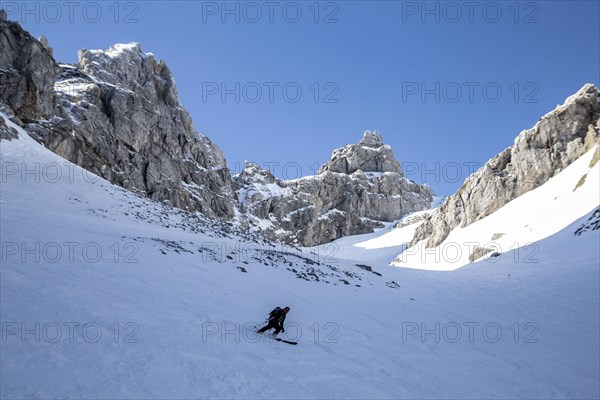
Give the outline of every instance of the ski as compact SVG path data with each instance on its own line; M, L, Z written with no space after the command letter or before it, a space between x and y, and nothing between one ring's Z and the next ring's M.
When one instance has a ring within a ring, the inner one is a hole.
M286 343L293 345L297 345L298 343L299 342L290 341L279 338L273 338L274 340Z

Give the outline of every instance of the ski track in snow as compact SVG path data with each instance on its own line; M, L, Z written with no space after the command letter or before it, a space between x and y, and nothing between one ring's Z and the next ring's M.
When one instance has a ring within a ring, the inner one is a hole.
M587 231L578 236L573 232L587 221L589 213L538 243L537 263L514 262L513 252L504 253L497 262L480 261L449 273L387 266L398 253L403 234L388 228L374 234L342 238L327 248L301 249L301 256L313 260L312 252L334 256L320 266L291 255L296 271L324 271L319 281L299 279L266 243L240 237L198 217L190 223L181 214L129 193L100 179L83 179L82 170L41 147L20 130L21 139L1 143L0 155L3 166L64 165L62 179L56 182L3 171L0 202L1 210L2 261L0 272L0 309L2 326L0 396L6 398L366 398L599 398L600 231ZM252 325L261 323L266 313L276 306L290 305L284 338L300 341L297 346L274 342L267 336L254 336ZM7 327L25 323L30 330L35 323L63 325L62 337L54 343L45 339L54 335L51 329L37 342L35 335L7 334ZM20 252L23 245L58 243L64 253L55 263ZM97 323L103 334L96 343L84 339L78 328L71 343L64 323ZM423 324L430 330L439 322L447 334L404 335L408 328ZM97 263L84 258L81 249L85 243L96 243L103 252ZM483 337L482 327L491 322L502 328L502 335L496 343ZM254 246L242 260L235 246L245 242ZM461 339L451 344L453 322L462 327ZM71 261L64 242L80 242ZM465 323L478 323L471 343ZM376 242L385 235L394 235L392 246ZM214 249L214 243L225 246L229 260ZM5 243L14 243L20 250L12 255ZM382 276L355 266L365 264ZM391 289L386 283L395 281L400 287ZM119 326L119 336L115 342L114 325ZM111 248L119 248L117 259ZM519 324L516 344L515 323Z

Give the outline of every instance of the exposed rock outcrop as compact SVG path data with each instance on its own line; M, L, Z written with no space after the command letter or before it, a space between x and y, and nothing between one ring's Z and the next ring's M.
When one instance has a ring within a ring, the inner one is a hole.
M223 154L215 144L195 131L188 113L179 103L174 78L165 63L142 51L139 44L114 45L108 50L80 50L77 65L57 64L52 57L52 50L45 38L37 40L15 23L0 22L0 102L5 103L30 133L52 151L113 183L150 198L188 211L199 211L208 217L231 219L237 212L239 221L245 229L261 231L271 238L304 245L320 244L346 235L369 232L382 225L381 221L392 221L410 212L428 207L432 196L430 188L406 180L391 150L376 132L366 132L360 143L339 148L316 176L283 182L250 163L236 179L234 188ZM2 138L7 140L15 136L2 128Z
M542 185L565 168L591 148L600 143L600 116L599 91L594 85L586 84L582 89L567 99L565 103L543 117L532 129L522 132L515 140L514 144L493 158L467 179L457 193L451 196L417 228L411 245L426 239L426 247L434 247L442 243L454 228L466 226L487 216L517 197Z
M594 210L588 218L586 222L579 227L574 233L576 236L580 236L585 233L593 231L600 230L600 206Z
M54 88L55 81L60 75L60 69L47 48L20 27L18 23L6 21L0 18L0 101L9 106L22 121L29 121L48 118L56 114L56 102Z
M363 137L358 144L351 144L334 151L330 161L323 165L318 172L322 173L327 171L347 174L351 174L359 170L367 172L390 172L402 174L402 170L400 165L394 157L391 147L384 144L381 134L377 132L366 131Z
M8 141L20 138L19 137L19 135L17 131L13 128L7 125L4 118L0 117L0 141L4 140ZM7 110L0 106L0 112L6 112Z
M234 180L234 187L237 191L240 210L243 214L240 218L242 225L251 230L259 230L272 239L309 246L325 243L343 236L371 232L374 228L383 226L382 222L394 221L411 212L425 209L430 206L433 194L430 188L410 181L403 176L400 167L388 145L384 145L380 134L367 131L359 144L346 146L333 152L332 159L321 168L317 175L289 181L278 180L267 171L251 163L247 163L245 168Z
M221 150L209 139L197 133L187 112L179 103L174 78L164 62L156 60L153 55L144 53L138 44L114 45L107 51L85 50L79 51L79 64L75 66L63 65L63 73L56 86L64 118L61 123L55 125L51 135L42 135L43 140L51 150L95 173L125 188L179 208L201 212L211 218L232 218L235 205L229 170Z
M221 150L209 139L197 133L187 112L179 103L174 78L165 63L142 51L139 44L116 45L107 50L81 50L78 65L59 65L54 61L47 41L40 43L16 23L0 22L0 101L8 105L38 140L55 153L116 184L157 201L190 211L199 211L209 217L230 219L234 215L235 195L231 187L231 177Z

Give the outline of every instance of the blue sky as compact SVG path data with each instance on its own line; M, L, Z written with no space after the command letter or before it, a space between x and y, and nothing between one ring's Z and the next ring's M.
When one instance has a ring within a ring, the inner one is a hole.
M600 10L598 1L502 1L490 2L332 1L214 2L172 1L75 2L71 9L62 2L0 2L12 20L19 20L33 35L46 35L59 61L76 63L78 48L107 48L114 43L141 42L143 49L166 61L175 76L182 104L188 109L199 132L213 139L223 150L231 169L236 171L246 159L270 167L277 176L291 178L314 173L315 166L328 160L333 149L359 140L364 130L379 130L412 180L428 183L438 195L452 194L472 170L511 144L515 136L588 82L600 85ZM230 91L222 98L222 89Z

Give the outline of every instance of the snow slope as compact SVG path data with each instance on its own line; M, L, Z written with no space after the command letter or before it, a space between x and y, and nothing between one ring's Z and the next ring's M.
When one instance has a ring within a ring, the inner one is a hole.
M392 246L373 249L348 245L353 241L367 241L384 233L342 239L322 248L305 249L280 248L256 239L239 236L234 229L152 203L88 174L36 144L21 131L21 139L0 144L2 172L0 207L1 260L0 277L0 319L3 325L0 358L0 397L5 398L362 398L599 398L599 231L588 230L578 237L572 233L587 220L583 218L538 243L537 263L527 263L504 255L495 263L479 262L450 273L387 267ZM293 347L253 335L251 325L262 321L268 311L278 305L290 305L286 335L301 342ZM422 337L424 328L434 331Z
M569 225L575 220L584 216L600 205L600 163L591 164L594 154L597 150L596 146L540 187L526 193L510 202L492 214L463 228L456 228L450 233L445 241L435 248L427 249L425 240L404 251L394 260L393 265L404 267L440 270L454 270L482 257L488 258L492 255L499 257L508 250L520 249L512 256L525 259L534 259L538 249L536 242L552 235ZM396 244L409 243L416 226L403 227L396 235L399 239ZM472 255L476 247L490 249L487 254ZM489 262L497 262L492 258Z

